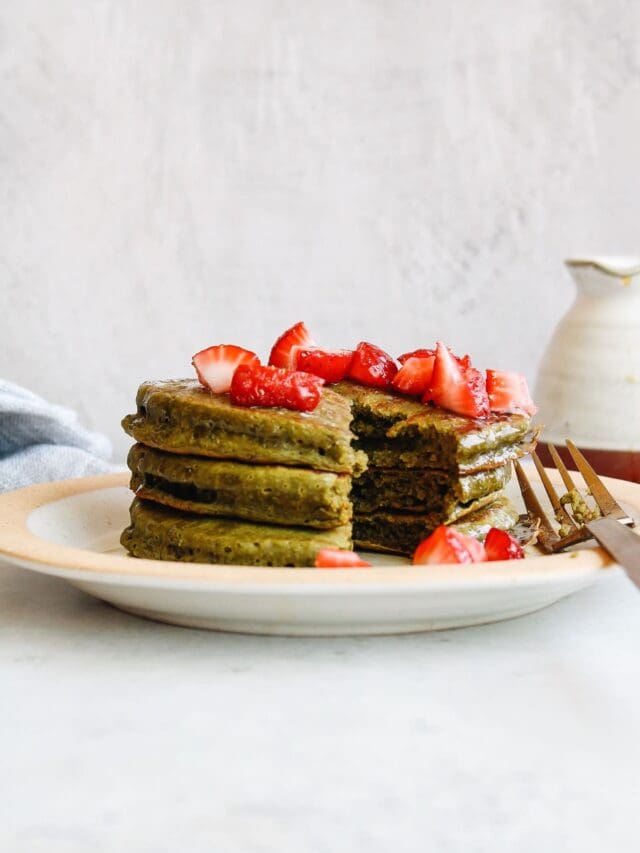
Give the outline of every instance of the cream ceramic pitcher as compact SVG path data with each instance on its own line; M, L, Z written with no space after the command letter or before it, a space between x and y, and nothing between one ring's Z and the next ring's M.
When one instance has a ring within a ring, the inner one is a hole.
M545 425L542 441L562 444L568 436L583 450L591 450L592 463L600 473L640 480L640 258L605 257L600 256L566 260L566 265L577 287L577 298L556 329L541 365L535 396L541 422Z

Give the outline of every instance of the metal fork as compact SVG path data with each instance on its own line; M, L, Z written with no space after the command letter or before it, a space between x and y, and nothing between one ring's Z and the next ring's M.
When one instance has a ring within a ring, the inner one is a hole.
M575 544L593 538L624 568L632 581L640 588L640 538L629 529L636 524L616 501L594 470L574 444L567 438L566 445L600 512L590 511L554 445L548 445L552 458L568 492L578 495L583 503L584 517L576 517L569 512L556 491L535 451L530 454L554 511L554 516L561 528L558 532L543 509L522 466L517 460L514 465L524 503L529 514L540 521L538 543L548 553L557 553Z

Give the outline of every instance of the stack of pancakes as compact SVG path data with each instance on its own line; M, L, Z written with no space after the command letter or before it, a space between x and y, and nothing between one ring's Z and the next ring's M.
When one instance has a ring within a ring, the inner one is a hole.
M123 419L124 429L137 440L128 457L135 497L131 509L131 523L122 536L122 544L135 556L163 559L266 566L311 566L320 548L365 548L409 555L429 532L440 524L453 522L464 531L481 537L491 525L509 529L518 516L501 492L509 478L511 459L527 451L533 439L526 415L496 415L480 420L469 419L389 393L346 382L324 389L320 405L310 414L271 408L233 406L226 394L214 395L194 380L142 383L137 396L137 412Z

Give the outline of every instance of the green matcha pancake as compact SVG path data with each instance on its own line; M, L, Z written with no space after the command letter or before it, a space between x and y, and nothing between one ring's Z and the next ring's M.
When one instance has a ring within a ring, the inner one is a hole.
M520 440L484 453L477 454L448 468L439 468L438 464L429 465L430 461L435 462L442 458L435 454L421 441L414 443L394 440L378 441L356 441L356 446L367 454L368 467L389 468L421 469L429 467L449 472L456 476L466 476L491 470L503 466L534 450L539 430L530 430Z
M323 548L351 549L351 525L344 525L328 530L317 530L252 523L238 520L207 517L186 513L135 498L130 509L131 522L121 536L121 543L133 556L154 559L221 564L298 567L313 566L317 552Z
M466 476L457 477L452 472L433 469L423 469L383 468L371 466L353 482L353 500L359 514L380 509L395 509L414 512L427 512L447 518L456 506L475 500L504 488L511 476L511 465L504 465L500 467Z
M300 412L277 408L242 407L231 404L228 394L214 394L204 388L195 380L144 382L137 392L137 412L124 418L122 425L126 432L142 444L175 453L232 459L246 462L298 466L341 473L351 473L364 467L366 457L352 448L351 415L349 400L329 389L323 389L322 401L313 412Z
M361 515L356 511L353 524L353 536L356 547L369 550L390 552L411 556L420 542L445 520L423 513L394 512L382 510ZM452 525L468 535L482 538L491 526L509 530L518 520L518 513L505 496L501 495L495 498L489 496L459 507L451 513L448 522L457 522Z
M333 388L352 401L353 419L352 428L358 437L357 445L367 453L370 465L381 467L433 468L468 473L494 468L528 451L521 446L535 439L530 429L530 419L525 415L494 415L481 419L468 418L378 389L364 387L350 382L340 382Z
M507 497L503 495L495 500L492 504L460 518L452 525L462 533L483 540L491 527L495 527L504 530L513 530L520 520L519 513Z
M132 472L131 487L139 497L189 512L291 526L330 528L349 523L353 513L350 499L351 479L348 475L277 465L259 465L202 457L171 454L137 444L131 448L127 461Z

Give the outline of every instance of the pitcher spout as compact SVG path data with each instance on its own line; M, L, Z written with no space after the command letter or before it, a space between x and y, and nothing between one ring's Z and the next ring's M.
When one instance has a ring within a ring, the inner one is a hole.
M618 287L628 288L640 274L640 257L624 256L586 256L566 259L565 264L579 291L599 295L611 295Z

